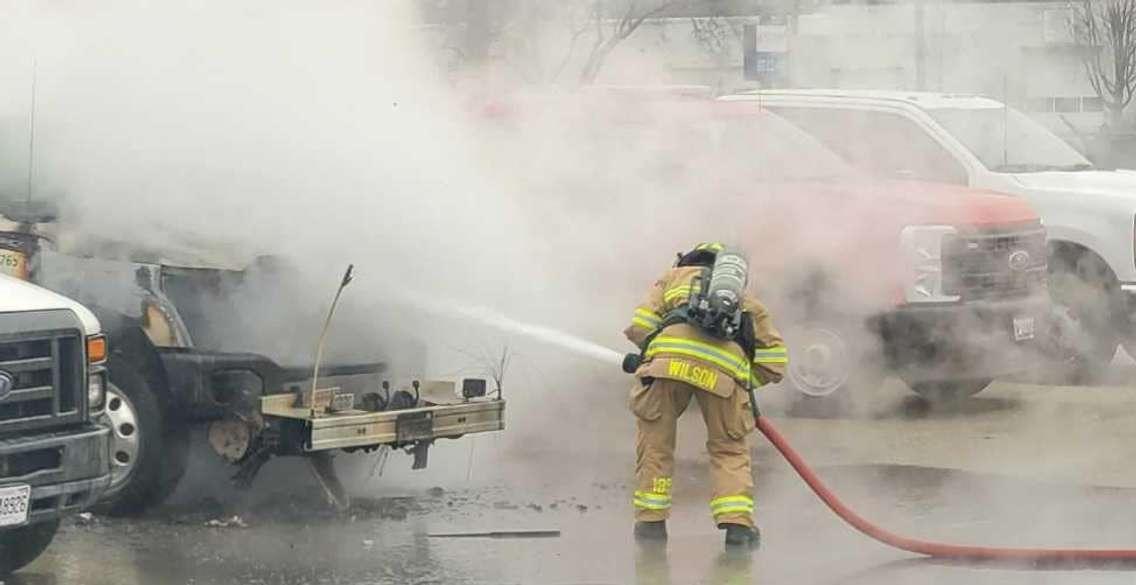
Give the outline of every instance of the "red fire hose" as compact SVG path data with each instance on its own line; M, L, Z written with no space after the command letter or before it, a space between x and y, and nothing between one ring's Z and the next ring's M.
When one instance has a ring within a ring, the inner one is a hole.
M984 547L955 545L907 538L888 531L870 522L845 505L818 477L815 473L774 427L767 417L755 413L756 426L769 440L821 500L838 516L860 532L883 544L910 552L937 558L976 561L1052 561L1069 563L1099 561L1136 561L1136 550L1128 549L1049 549Z

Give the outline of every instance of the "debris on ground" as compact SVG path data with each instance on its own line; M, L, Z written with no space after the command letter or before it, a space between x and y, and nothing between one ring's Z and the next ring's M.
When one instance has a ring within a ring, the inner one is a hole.
M550 538L559 537L561 534L560 530L550 529L533 529L529 530L515 530L468 532L440 533L430 533L426 535L431 538Z
M83 512L75 515L75 523L80 526L87 526L95 524L96 520L94 515L89 512Z
M409 497L389 497L377 498L357 497L353 499L352 510L362 519L380 519L405 520L413 512L421 511L421 506L415 498Z
M235 515L228 518L217 519L213 519L206 522L204 526L219 528L248 528L249 526L240 516Z

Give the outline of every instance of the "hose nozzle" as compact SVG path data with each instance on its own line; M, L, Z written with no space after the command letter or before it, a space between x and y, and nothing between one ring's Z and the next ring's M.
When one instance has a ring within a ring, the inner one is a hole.
M621 367L624 372L630 374L634 374L643 362L643 357L639 354L633 353L629 353L624 356Z

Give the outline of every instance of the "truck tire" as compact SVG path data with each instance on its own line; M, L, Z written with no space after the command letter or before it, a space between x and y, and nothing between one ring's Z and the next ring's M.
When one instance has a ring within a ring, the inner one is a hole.
M877 358L873 359L871 350L876 344L867 340L868 333L855 334L856 329L836 322L811 321L804 324L787 328L786 337L790 358L784 381L796 391L797 396L790 408L791 414L805 416L829 416L843 414L850 410L856 393L874 389L882 383L884 377Z
M45 551L55 537L60 525L60 519L32 524L0 532L0 577L7 576L31 563Z
M1050 263L1050 293L1054 303L1067 310L1069 316L1085 334L1086 347L1076 348L1075 355L1066 361L1068 371L1063 374L1068 382L1082 384L1098 382L1107 370L1121 341L1113 317L1115 313L1113 287L1115 279L1106 265L1094 256L1087 254L1082 254L1074 258L1056 256Z
M98 506L100 512L113 516L136 515L164 501L174 490L185 472L188 460L189 434L187 426L171 419L150 382L136 370L133 362L113 355L108 365L109 378L104 419L112 431L112 482Z
M992 378L978 378L972 379L937 381L907 382L910 388L916 393L928 401L939 404L955 402L975 395L991 384Z

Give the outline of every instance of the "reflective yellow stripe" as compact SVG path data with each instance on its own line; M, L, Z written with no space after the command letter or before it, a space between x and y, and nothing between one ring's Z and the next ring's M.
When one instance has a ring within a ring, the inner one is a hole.
M693 288L691 285L681 285L668 289L664 294L664 301L669 302L679 298L684 298L689 296Z
M647 308L641 307L635 310L635 314L646 319L661 321L661 316L657 313Z
M671 499L669 495L658 494L649 492L636 491L634 494L633 505L638 508L654 510L659 510L666 509L671 507Z
M632 325L637 326L650 331L656 329L658 322L653 323L643 319L643 318L637 316L632 319Z
M738 504L747 505L751 507L755 504L751 497L743 495L737 495L735 496L727 496L714 499L710 501L710 506L713 510L720 506Z
M737 506L733 507L726 507L713 510L712 515L716 517L728 514L743 513L751 513L754 511L753 506Z
M651 358L660 353L674 354L691 357L709 362L721 368L734 377L744 382L750 379L750 366L746 360L734 354L698 341L666 336L660 336L651 341L646 353L646 357Z
M667 344L657 345L653 342L649 347L646 357L651 358L660 353L671 354L690 357L708 362L723 369L731 376L743 382L749 380L750 374L748 368L740 369L714 354L709 353L705 349Z
M663 319L655 312L645 308L636 308L633 323L645 323L647 328L652 329L658 326Z
M710 250L715 252L719 252L723 249L723 245L719 243L702 243L697 245L695 249L698 250Z
M669 504L671 501L671 497L666 494L652 492L636 491L634 494L634 498L661 504Z
M788 363L788 355L787 348L783 346L777 346L766 348L759 348L755 350L754 362L760 364L784 364Z
M739 370L748 371L748 364L745 358L728 350L695 340L665 335L660 335L653 340L652 345L666 346L687 347L704 351L728 363Z
M728 514L742 513L747 514L754 512L754 502L751 497L742 495L736 496L729 496L713 499L710 503L712 514L716 517Z

